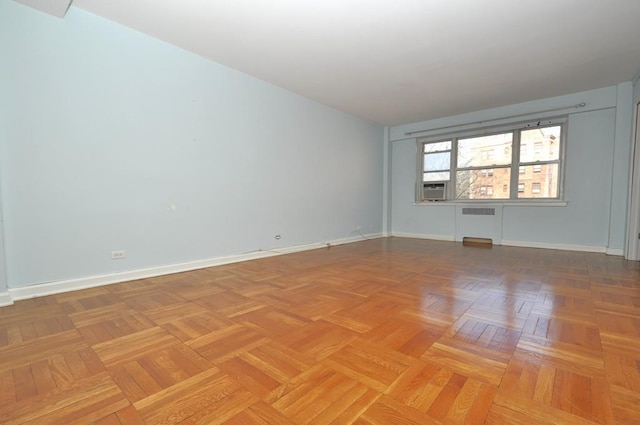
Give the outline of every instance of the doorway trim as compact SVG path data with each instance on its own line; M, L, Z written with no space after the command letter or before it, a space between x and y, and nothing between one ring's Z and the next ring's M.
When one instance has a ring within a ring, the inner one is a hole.
M633 138L631 147L630 164L629 205L627 217L627 239L625 258L629 260L640 261L640 255L639 249L640 241L640 145L640 101L635 104L635 118L633 124Z

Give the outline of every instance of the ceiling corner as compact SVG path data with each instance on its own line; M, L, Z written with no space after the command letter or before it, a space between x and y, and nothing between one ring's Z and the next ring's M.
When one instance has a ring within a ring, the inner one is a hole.
M13 0L15 1L38 10L45 13L55 16L59 18L64 18L65 15L71 4L73 0Z

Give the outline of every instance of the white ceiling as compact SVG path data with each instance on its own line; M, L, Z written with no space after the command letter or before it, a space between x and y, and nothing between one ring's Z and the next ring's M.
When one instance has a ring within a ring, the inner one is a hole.
M122 24L307 97L378 124L397 125L607 86L631 80L640 69L640 0L74 0L72 5Z
M16 2L21 3L28 6L41 11L55 16L60 18L64 17L67 11L70 6L72 0L15 0Z

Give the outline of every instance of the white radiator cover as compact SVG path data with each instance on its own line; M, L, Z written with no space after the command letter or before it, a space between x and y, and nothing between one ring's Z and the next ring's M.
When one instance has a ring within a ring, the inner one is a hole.
M462 241L464 237L490 238L494 244L499 245L502 241L502 226L503 206L498 204L483 204L481 205L456 205L455 217L456 221L455 229L456 229L455 241Z

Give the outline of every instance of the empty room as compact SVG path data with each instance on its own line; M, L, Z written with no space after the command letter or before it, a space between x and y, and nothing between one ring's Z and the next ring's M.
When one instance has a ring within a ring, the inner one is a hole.
M373 0L215 0L0 0L0 424L275 424L392 424L640 424L640 1L586 2L582 0Z

